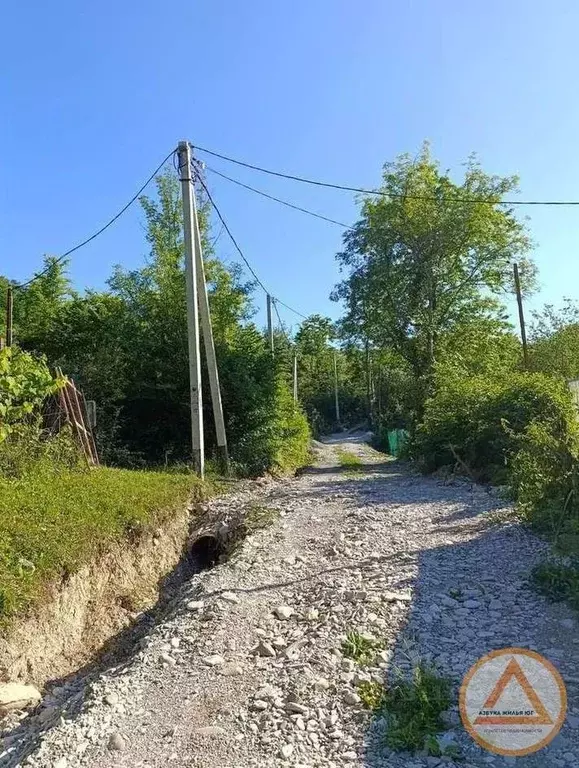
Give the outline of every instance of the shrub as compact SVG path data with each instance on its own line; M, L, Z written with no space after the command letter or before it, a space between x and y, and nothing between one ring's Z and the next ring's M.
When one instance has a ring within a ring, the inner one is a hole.
M576 561L571 564L564 564L552 562L541 563L533 569L531 576L531 582L537 590L554 602L566 600L574 609L579 609L579 563Z
M525 447L534 454L534 460L540 460L536 443L539 438L552 447L541 468L548 472L547 466L553 469L554 455L566 445L570 448L577 440L576 412L569 393L564 384L541 374L512 373L498 378L478 377L438 382L435 394L426 401L424 416L412 443L412 454L421 459L426 470L432 471L442 466L454 464L458 461L471 471L477 479L504 482L512 479L516 493L522 493L526 486L529 490L533 480L529 477L532 463L529 452L526 469L520 459L517 471L513 471L513 464L518 453ZM544 478L545 485L549 484L548 478ZM541 495L535 490L534 497Z
M17 431L12 431L0 445L0 478L21 478L25 476L55 474L63 471L79 469L87 466L82 460L78 447L73 438L70 430L66 429L55 435L46 435L42 430L38 421L33 423L20 425Z
M0 442L6 439L9 434L22 428L26 421L40 406L46 397L58 390L59 382L52 377L44 360L36 358L29 354L14 346L0 350Z
M514 436L516 448L510 467L510 484L522 510L536 527L551 536L556 544L567 544L571 550L576 548L579 532L579 442L577 425L573 419L568 422L562 420L559 425L535 419L527 427L522 434Z
M258 475L266 471L277 473L289 473L308 462L310 433L306 417L300 407L295 404L288 386L281 376L275 378L272 392L263 392L263 401L250 410L245 409L249 418L247 431L239 436L234 444L233 458L243 474Z

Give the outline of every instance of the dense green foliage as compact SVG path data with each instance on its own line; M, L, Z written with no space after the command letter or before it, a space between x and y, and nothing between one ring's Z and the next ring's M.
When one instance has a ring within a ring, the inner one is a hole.
M537 370L569 380L579 378L579 306L567 299L561 309L556 309L551 305L547 305L542 312L534 313L534 320L531 330L530 363L533 370Z
M47 258L48 273L18 293L15 305L15 335L20 347L45 356L51 366L57 365L76 380L87 397L96 401L98 410L97 441L102 458L108 463L131 468L185 462L190 455L190 424L185 282L179 184L172 173L157 178L157 199L142 198L150 255L145 267L129 271L116 267L105 291L80 293L72 289L62 266ZM235 466L242 472L290 471L304 461L308 446L308 426L302 411L293 403L288 378L282 373L280 359L273 362L263 334L251 322L251 286L242 282L238 268L227 268L213 256L208 236L209 227L207 206L201 205L200 218L211 311L230 449ZM215 443L211 403L204 369L205 432L210 456Z
M504 479L504 471L521 447L521 437L528 437L528 428L541 426L550 436L558 438L571 434L575 427L575 414L570 394L562 384L541 374L513 373L505 376L490 377L476 376L464 379L458 378L437 382L435 394L426 401L423 419L415 434L414 449L423 460L427 469L432 470L461 461L481 479Z
M511 285L511 262L516 257L520 261L529 244L524 228L509 209L487 203L475 205L460 200L497 200L516 189L516 178L503 179L485 174L472 158L467 162L464 183L457 185L441 171L425 146L416 160L405 155L385 165L380 197L368 197L362 204L361 218L352 231L345 234L345 249L337 258L348 277L336 288L335 297L344 301L346 312L342 325L347 336L376 348L393 350L409 365L417 379L427 377L443 349L446 334L455 332L468 322L500 320L502 310L499 298ZM532 284L534 272L531 262L524 262L525 284Z
M53 378L44 360L36 359L32 356L21 351L15 347L0 350L0 443L9 437L12 433L20 431L26 423L27 419L38 409L47 396L57 391L59 382Z
M507 485L513 497L532 522L555 538L579 538L578 512L579 424L576 407L564 382L544 374L530 373L512 373L492 378L483 376L439 381L434 395L426 401L423 420L416 430L410 452L430 471L446 466L468 474L475 479Z
M579 564L576 560L571 563L564 564L556 562L544 562L534 568L531 575L531 581L537 590L553 601L567 601L574 609L579 609Z

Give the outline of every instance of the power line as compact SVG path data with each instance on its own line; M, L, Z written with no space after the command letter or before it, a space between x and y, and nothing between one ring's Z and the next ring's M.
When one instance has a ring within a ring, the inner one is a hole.
M288 207L301 212L336 225L346 229L354 229L351 226L317 213L296 205L292 203L269 194L226 175L209 166L206 166L207 170L237 185L264 197L284 205Z
M234 246L249 270L256 281L266 294L272 295L260 279L243 252L237 241L233 235L213 198L198 169L194 163L192 163L192 169L195 175L205 192L210 203L214 209L223 227L229 236ZM280 300L272 296L273 304L279 303L302 318L307 320L307 317Z
M272 302L274 310L278 319L281 331L290 345L292 344L291 340L284 327L279 311L277 307L277 300L274 298L272 298Z
M195 145L196 149L234 164L270 175L312 185L357 193L382 196L388 198L398 198L439 202L444 201L454 203L526 206L579 206L579 201L537 200L499 200L488 198L456 198L452 197L442 198L426 195L416 195L400 193L391 193L380 190L373 190L321 181L268 169L236 159L220 153Z
M280 304L295 314L304 319L309 319L304 315L282 301L276 298L275 297L275 302Z
M222 224L218 233L213 239L210 244L211 248L213 248L219 240L222 235L224 231L224 227Z
M197 178L204 190L210 203L214 209L220 221L231 240L238 253L246 265L251 274L267 295L269 292L254 270L244 254L241 248L237 242L220 211L200 174L198 172L194 165L193 168Z
M53 267L62 262L65 258L94 240L120 218L137 199L169 159L175 153L174 148L164 159L124 207L112 218L108 222L92 235L80 243L76 245L61 255L40 272L35 274L31 279L24 283L13 286L16 289L21 289L26 287L50 271Z

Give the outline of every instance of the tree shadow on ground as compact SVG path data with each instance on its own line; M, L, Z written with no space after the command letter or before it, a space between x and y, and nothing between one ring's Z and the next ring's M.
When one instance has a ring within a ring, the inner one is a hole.
M501 504L479 490L476 510L472 503L463 503L460 497L471 493L464 488L449 500L448 487L440 486L438 498L449 502L431 522L425 523L425 534L411 558L384 563L384 572L411 587L414 596L409 606L399 606L398 629L394 642L387 647L392 657L380 675L386 687L398 670L408 677L414 664L424 662L452 681L452 708L447 726L448 743L456 745L462 757L456 766L513 766L513 759L491 754L477 745L463 729L458 712L458 691L464 675L477 660L492 650L514 646L539 650L559 668L564 679L574 679L573 631L562 627L559 620L572 614L563 606L552 606L528 586L528 575L534 564L544 557L547 546L520 524L495 525L486 514ZM385 746L385 723L380 712L371 719L364 746L364 765L371 768L439 765L435 758L408 752L393 752ZM555 756L569 742L572 731L567 726L552 744L534 755L518 758L516 764L536 768L549 768L561 765ZM390 501L402 515L406 514L408 484L401 480L388 485ZM568 684L569 707L579 704L577 685ZM448 756L440 767L456 764ZM371 625L366 628L379 635ZM416 497L424 495L417 490Z

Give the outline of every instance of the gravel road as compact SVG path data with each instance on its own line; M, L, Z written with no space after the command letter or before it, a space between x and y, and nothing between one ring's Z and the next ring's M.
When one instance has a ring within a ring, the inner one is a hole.
M360 703L356 688L361 680L383 680L393 666L407 668L418 659L432 662L458 685L470 665L491 649L515 645L539 650L559 668L568 687L569 715L560 735L538 755L516 759L492 755L476 745L460 726L456 707L448 712L443 744L455 745L462 755L461 766L579 766L579 642L576 619L566 607L548 604L525 585L530 568L545 554L546 546L515 523L503 522L501 502L481 488L462 482L451 485L418 475L372 450L358 437L340 437L319 448L317 464L297 479L261 482L211 503L225 519L241 505L259 505L280 514L272 525L250 536L228 562L197 575L182 588L172 610L154 626L127 661L115 669L108 669L91 682L79 679L45 697L41 713L25 718L5 739L0 766L30 765L39 768L196 766L206 768L293 767L366 768L454 765L451 758L423 757L390 752L383 747L384 721L369 714ZM360 667L339 652L346 633L351 630L367 633L385 644L372 667ZM364 462L357 472L339 465L338 450L355 452Z

